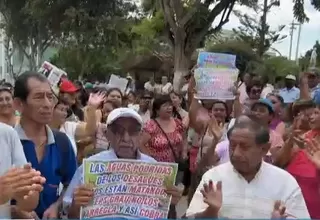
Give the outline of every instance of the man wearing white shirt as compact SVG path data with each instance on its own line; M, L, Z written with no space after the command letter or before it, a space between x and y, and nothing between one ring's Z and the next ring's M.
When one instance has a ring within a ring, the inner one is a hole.
M154 77L150 77L149 81L144 84L144 88L149 92L155 93L156 92L156 88L157 86L154 80Z
M162 76L161 83L162 83L161 86L161 93L162 95L166 95L170 94L173 89L173 87L171 83L169 82L168 81L168 77L166 76Z
M252 120L249 121L236 123L234 127L227 133L230 141L229 148L230 162L218 166L211 169L204 174L196 192L187 211L187 217L202 218L216 218L247 219L294 218L309 219L310 217L300 188L295 179L289 173L270 164L263 162L262 158L265 156L269 149L269 134L268 130Z

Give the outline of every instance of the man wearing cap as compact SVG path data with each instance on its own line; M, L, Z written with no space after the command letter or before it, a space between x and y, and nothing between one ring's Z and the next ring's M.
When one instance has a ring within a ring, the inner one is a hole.
M134 159L147 162L156 162L156 160L149 156L139 152L138 148L140 143L141 131L143 123L141 116L135 110L128 108L117 108L110 113L107 119L107 129L106 134L111 146L111 150L104 151L90 157L86 160L97 161L106 161L118 159ZM63 199L64 209L69 218L79 218L80 211L80 207L88 205L94 195L92 187L83 184L83 166L81 165L77 170L67 190ZM168 189L167 193L172 195L176 199L172 199L177 202L177 197L181 198L182 191L177 190L177 187Z
M300 95L300 89L296 87L295 86L296 81L296 77L293 75L290 74L285 77L285 88L280 89L279 93L282 98L284 99L284 103L288 104L291 103L292 103L298 99Z

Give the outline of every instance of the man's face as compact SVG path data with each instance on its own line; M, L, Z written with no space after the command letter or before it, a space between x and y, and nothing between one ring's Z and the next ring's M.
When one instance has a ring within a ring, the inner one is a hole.
M314 73L313 75L312 73L308 75L308 84L309 88L313 88L317 86L319 82L319 77L317 77Z
M254 132L253 132L246 128L235 128L231 133L229 140L230 142L229 147L230 161L234 167L239 173L244 174L250 173L257 169L262 160L266 153L265 148L256 144L256 140Z
M108 127L108 141L109 139L111 145L118 157L126 159L136 159L136 156L140 141L141 126L135 119L131 118L119 118L110 125Z
M295 82L294 80L289 79L285 79L285 86L289 88L292 88L294 86Z
M29 92L29 94L25 102L21 101L21 112L22 116L27 118L30 120L35 122L39 124L48 124L52 120L52 116L54 104L54 95L52 91L48 82L42 82L34 78L30 78L27 83Z

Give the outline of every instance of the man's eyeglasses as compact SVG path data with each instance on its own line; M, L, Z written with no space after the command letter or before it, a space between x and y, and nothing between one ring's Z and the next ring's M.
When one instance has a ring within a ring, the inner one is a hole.
M112 124L110 127L110 128L112 132L112 133L121 135L125 135L126 131L129 135L130 136L134 136L138 134L141 130L141 126L132 126L128 128L124 128L124 127L118 124Z

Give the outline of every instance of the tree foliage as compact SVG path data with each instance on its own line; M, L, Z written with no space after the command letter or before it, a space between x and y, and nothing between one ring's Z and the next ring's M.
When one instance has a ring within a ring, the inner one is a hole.
M309 68L310 64L310 60L313 49L314 48L316 48L317 56L318 54L317 58L316 67L320 68L320 44L318 40L317 40L312 48L307 51L306 52L304 56L299 59L299 65L302 71L303 70L307 70Z
M272 30L266 21L267 14L273 6L279 6L280 2L278 0L274 0L267 5L256 5L254 8L254 15L244 14L238 11L235 12L236 16L239 18L241 26L233 30L238 40L245 42L251 46L257 53L261 57L271 48L274 43L280 42L288 36L282 35L281 32L285 27L285 25L279 25L276 30ZM259 17L259 19L255 18Z
M66 18L62 23L63 31L63 35L59 40L60 49L58 55L52 60L59 65L64 66L74 76L78 76L83 77L91 74L100 75L103 73L114 73L120 69L120 61L127 48L131 46L131 26L135 23L135 19L127 16L137 8L133 3L120 0L111 0L107 1L99 0L90 1L78 0L74 6L69 8L65 13Z

